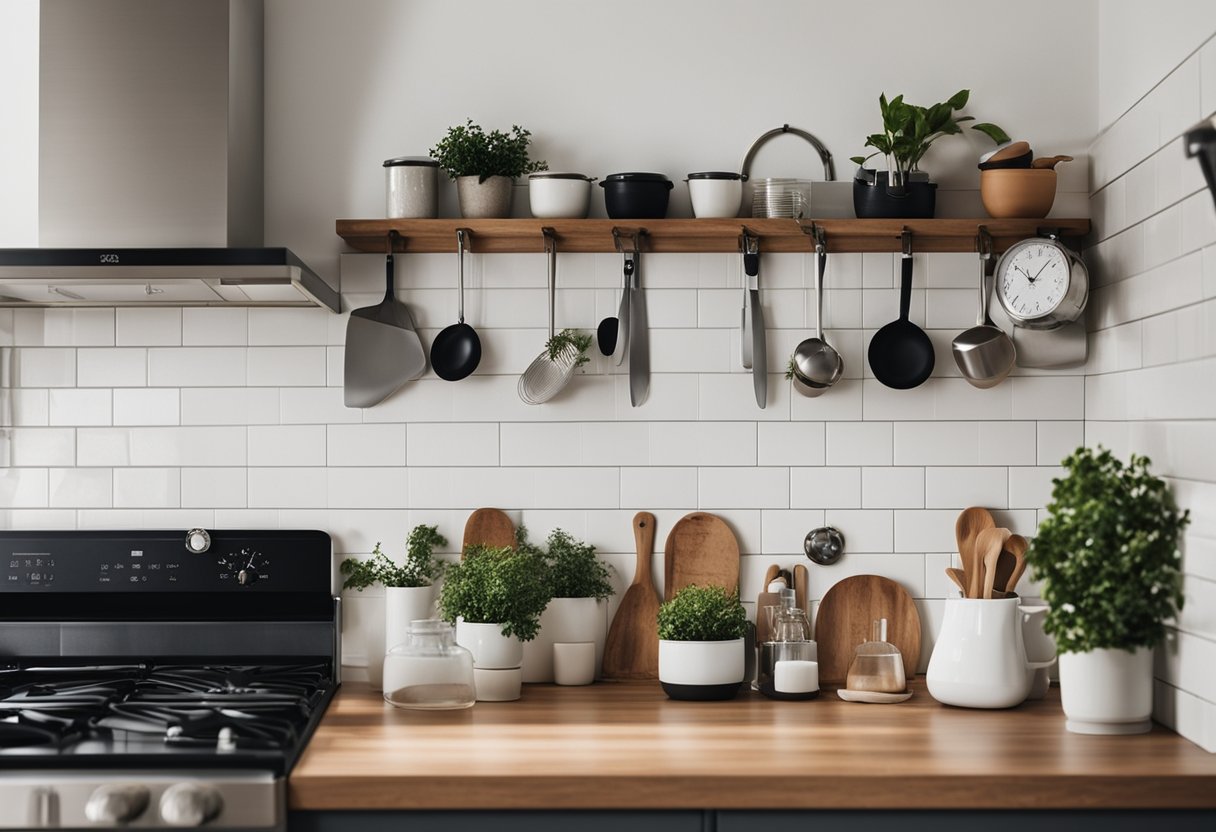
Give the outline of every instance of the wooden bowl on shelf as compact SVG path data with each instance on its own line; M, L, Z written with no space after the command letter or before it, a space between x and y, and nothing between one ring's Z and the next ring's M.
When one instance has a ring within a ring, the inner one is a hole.
M981 171L981 198L985 209L992 218L1042 218L1047 216L1054 202L1057 184L1056 170L1027 168L1023 169L994 169Z

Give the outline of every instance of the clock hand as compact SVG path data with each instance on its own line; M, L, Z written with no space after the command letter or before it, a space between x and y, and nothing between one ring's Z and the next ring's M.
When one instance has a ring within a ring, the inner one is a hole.
M1033 282L1033 279L1026 270L1019 265L1015 265L1014 268L1022 273L1029 281Z
M1042 273L1052 261L1048 260L1040 269L1032 280L1037 280Z

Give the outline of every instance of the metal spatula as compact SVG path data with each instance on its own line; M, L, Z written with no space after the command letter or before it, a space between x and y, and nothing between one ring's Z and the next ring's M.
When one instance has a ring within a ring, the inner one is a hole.
M426 354L407 307L395 298L393 243L396 232L391 232L386 259L386 294L378 305L352 310L347 328L344 368L344 402L347 407L371 407L380 403L405 383L422 375L426 368Z

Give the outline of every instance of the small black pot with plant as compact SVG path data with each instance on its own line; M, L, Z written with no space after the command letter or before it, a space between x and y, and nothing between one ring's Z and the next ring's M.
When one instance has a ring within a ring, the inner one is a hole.
M955 111L966 107L970 91L963 89L944 102L925 107L907 104L901 94L889 101L883 93L879 100L884 132L869 135L864 146L876 149L868 156L850 157L859 167L853 187L855 213L860 218L932 218L935 214L937 184L930 181L928 174L919 169L919 162L932 144L940 137L962 133L961 123L975 120L969 116L954 116ZM970 126L1000 145L1011 139L1002 128L989 122ZM887 171L864 168L865 163L879 153L887 159Z

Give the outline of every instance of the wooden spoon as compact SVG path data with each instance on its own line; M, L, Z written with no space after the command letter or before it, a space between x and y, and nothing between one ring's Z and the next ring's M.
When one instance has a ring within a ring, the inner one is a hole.
M1014 560L1014 565L1004 585L1005 590L1011 593L1016 591L1017 584L1028 566L1024 557L1030 543L1022 535L1012 534L1005 545L1005 552L1010 554Z
M626 679L656 679L658 672L658 640L657 618L660 603L651 577L651 558L654 547L655 531L655 519L653 514L639 511L633 520L636 552L636 563L634 580L622 598L607 635L602 668L605 678Z
M1035 169L1054 169L1056 165L1060 163L1073 161L1073 157L1065 155L1056 155L1058 156L1036 158L1031 162L1031 167Z
M995 581L997 565L1005 544L1011 535L1009 529L984 529L976 540L976 557L982 565L982 570L973 575L969 574L970 597L991 599Z
M966 586L972 586L973 577L979 575L982 564L976 557L975 543L980 533L986 529L995 528L995 521L987 509L980 507L971 507L964 510L955 521L956 540L966 579ZM965 597L977 598L980 584L976 581L974 593L964 589Z
M808 612L809 583L809 571L805 565L799 564L794 566L794 587L796 594L796 603L797 607L805 612Z
M962 592L964 597L967 597L967 589L966 574L960 569L950 567L945 570L946 574L951 580Z

